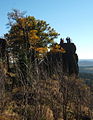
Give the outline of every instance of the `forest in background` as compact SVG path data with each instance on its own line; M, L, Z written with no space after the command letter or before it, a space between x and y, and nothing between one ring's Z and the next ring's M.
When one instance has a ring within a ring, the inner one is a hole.
M46 23L46 21L41 20L37 20L32 16L25 16L24 13L14 9L13 11L8 13L8 17L9 21L8 25L10 30L4 36L5 41L6 39L7 45L0 48L0 85L0 120L81 120L88 120L93 117L93 89L91 85L86 84L85 80L80 78L74 74L70 75L64 72L64 65L62 57L66 51L57 43L53 40L58 37L59 33L58 33Z

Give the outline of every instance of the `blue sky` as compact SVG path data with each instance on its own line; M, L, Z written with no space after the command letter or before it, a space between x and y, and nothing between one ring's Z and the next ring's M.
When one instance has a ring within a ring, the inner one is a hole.
M46 22L50 24L50 26L54 28L60 35L56 41L59 42L61 37L65 39L68 35L76 45L77 47L77 53L79 57L79 59L93 59L93 20L93 0L1 0L0 3L0 36L4 36L2 35L8 31L8 30L6 26L7 22L8 24L7 13L12 11L13 8L18 9L21 11L26 11L27 13L25 14L33 16L37 19L45 20Z

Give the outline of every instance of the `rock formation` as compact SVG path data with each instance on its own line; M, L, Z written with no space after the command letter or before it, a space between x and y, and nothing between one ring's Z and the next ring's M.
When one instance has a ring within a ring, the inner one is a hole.
M65 39L67 40L67 43L63 43L65 42L61 39L60 44L59 43L60 48L56 49L53 53L53 51L48 52L44 59L45 60L41 60L44 61L40 63L40 69L41 71L41 66L46 72L46 73L51 75L55 74L56 70L58 72L62 71L65 74L69 75L73 75L73 74L77 76L78 76L79 71L78 66L78 55L76 53L76 47L74 43L71 43L70 38ZM6 40L4 39L0 39L0 58L4 60L7 55L6 48ZM30 58L32 62L36 59L35 58L32 53L34 52L32 50L31 56ZM9 61L6 60L8 68L9 68ZM67 52L63 52L60 50L64 49ZM60 69L61 68L63 69Z
M5 39L1 39L0 37L0 58L4 58L5 56L6 43L6 40Z
M58 53L56 49L55 51L57 52L50 52L52 51L48 52L48 53L43 62L44 69L48 71L46 72L49 73L51 75L56 73L57 71L57 73L61 71L62 72L64 73L62 74L69 75L73 75L78 76L79 71L78 62L78 55L76 53L76 48L75 44L70 42L70 39L66 41L68 42L66 43L65 44L61 38L60 44L60 48L59 49L63 49L67 52L61 52L58 50Z
M78 75L79 70L78 65L78 55L76 53L76 47L74 43L71 43L70 38L66 38L67 42L68 43L64 43L62 39L61 38L60 45L63 49L64 47L64 50L67 52L63 54L63 69L64 73L68 73L69 75L74 74Z

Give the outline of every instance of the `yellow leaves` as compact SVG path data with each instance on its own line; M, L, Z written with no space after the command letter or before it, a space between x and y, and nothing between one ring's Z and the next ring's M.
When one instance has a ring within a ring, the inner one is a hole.
M30 30L29 34L29 38L30 37L33 39L38 39L40 38L36 35L38 31L36 30Z
M56 44L54 47L54 48L59 49L60 47L60 45Z
M26 22L26 18L19 18L18 21L20 21L22 24L22 22Z
M32 35L34 36L31 36L29 40L33 40L31 41L35 42L35 40L39 40L39 37L36 35Z
M19 24L17 25L21 26L20 25L24 28L26 25L26 18L19 18L18 20Z
M61 47L60 52L65 53L67 52Z
M51 53L52 52L59 52L66 53L66 52L62 47L61 48L59 44L54 45L52 48L50 48Z
M46 54L48 52L48 48L46 47L40 47L36 48L38 47L32 47L31 45L30 49L32 49L36 51L36 57L39 58L43 58Z
M36 30L30 30L29 35L29 42L33 45L34 45L39 42L40 38L36 35L38 31Z
M35 34L39 31L36 30L31 30L30 33Z
M48 51L47 47L44 48L42 47L34 49L40 53L46 53Z
M32 47L31 45L30 49L34 49L36 51L40 53L44 53L48 52L48 48L46 47L40 47L36 48L38 47Z
M22 27L24 28L27 27L31 27L35 25L35 19L33 22L33 17L28 17L26 18L20 18L18 19L18 23L17 24Z
M51 31L50 36L56 36L58 34L54 32L52 32Z
M24 29L29 27L30 28L34 27L33 21L31 19L27 18L19 18L17 22L17 26L22 27L20 28L24 28ZM34 20L34 22L35 22L35 21Z

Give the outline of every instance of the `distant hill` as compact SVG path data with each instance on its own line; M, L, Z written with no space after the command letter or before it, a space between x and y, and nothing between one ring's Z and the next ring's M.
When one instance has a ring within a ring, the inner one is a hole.
M89 86L93 87L93 60L79 60L79 77L84 79L86 84Z
M80 61L79 59L79 66L93 66L93 59L87 59L89 60L85 59L81 59Z
M81 74L81 72L86 73L93 73L93 59L89 60L91 59L87 60L85 59L83 60L79 60L79 70Z

